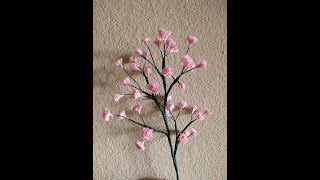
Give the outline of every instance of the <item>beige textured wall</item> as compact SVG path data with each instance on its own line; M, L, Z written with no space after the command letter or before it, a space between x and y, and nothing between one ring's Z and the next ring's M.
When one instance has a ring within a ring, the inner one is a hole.
M180 144L178 158L181 180L194 180L198 179L205 180L227 180L227 121L226 117L227 107L227 67L226 46L227 38L226 27L227 17L226 0L94 0L93 52L94 82L93 95L94 99L93 136L93 176L95 180L134 180L146 178L175 179L175 175L167 140L163 135L156 134L154 140L146 142L146 150L141 152L134 147L134 143L139 137L139 127L127 121L120 121L116 118L112 119L107 123L102 120L101 112L106 107L116 114L123 110L127 111L127 116L138 119L136 115L129 112L135 101L125 98L116 103L112 101L112 93L125 93L129 91L121 86L121 82L126 76L124 72L115 69L113 65L116 60L121 57L127 60L133 53L136 47L144 48L140 42L141 37L147 36L155 38L159 29L164 28L173 32L172 38L177 42L180 52L174 55L170 55L166 63L173 67L175 76L181 67L181 57L186 49L185 37L191 34L196 36L199 40L195 47L191 49L189 54L197 63L202 59L208 60L208 69L188 74L180 80L187 84L187 89L184 93L175 88L172 92L174 103L184 99L190 104L196 105L201 109L208 107L213 111L214 116L203 121L194 123L193 127L198 130L199 136L190 140L187 144ZM148 112L145 118L149 124L158 127L164 127L160 112ZM178 123L179 128L186 125L188 116L182 115ZM151 101L139 100L144 106L153 105ZM134 75L138 82L143 83L142 76ZM153 81L161 80L154 75ZM154 55L159 57L159 53ZM171 120L171 128L173 124Z

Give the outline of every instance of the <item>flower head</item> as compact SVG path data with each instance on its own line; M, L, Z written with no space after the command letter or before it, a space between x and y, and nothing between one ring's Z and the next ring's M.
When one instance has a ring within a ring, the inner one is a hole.
M185 144L188 140L188 134L185 133L187 132L182 132L179 137L178 140L180 143L184 143Z
M129 77L126 77L123 82L122 84L125 86L130 86L131 84Z
M137 53L140 57L142 54L142 49L141 51L138 47L136 50L135 48L136 55Z
M195 137L198 136L198 133L196 129L192 128L191 129L191 134L190 135Z
M212 113L209 109L205 108L203 115L206 115L211 116L212 114Z
M104 109L103 112L103 118L105 121L109 121L109 117L113 116L113 114L111 114L111 113L108 109Z
M143 106L141 104L137 104L133 106L133 110L139 114L140 115L141 114L141 110Z
M143 41L142 42L147 45L150 43L151 39L152 38L145 38L141 40Z
M148 67L145 67L144 72L145 74L149 76L149 74L150 76L153 72L152 68Z
M187 37L187 39L189 46L192 46L199 40L194 36L191 35Z
M202 60L196 67L196 68L205 69L206 69L207 66L207 62L204 60Z
M136 63L137 61L137 59L133 56L132 55L129 59L129 62L132 63Z
M183 67L187 69L190 69L194 67L194 63L192 59L189 55L185 55L182 60L183 64Z
M164 67L162 71L162 74L166 77L168 77L172 75L172 73L171 68L168 67Z
M133 90L130 96L132 100L133 99L136 99L140 97L142 97L142 96L138 90Z
M147 60L150 56L150 52L149 51L146 51L144 52L144 56Z
M162 43L161 39L157 38L154 40L154 44L159 48L160 48Z
M146 140L151 140L153 137L153 130L148 128L142 128L140 132L141 137Z
M181 110L187 106L187 102L183 101L180 101L178 104L179 109Z
M167 39L166 39L165 43L167 47L172 46L170 45L175 45L176 43L173 39L169 38Z
M169 51L170 53L174 53L179 51L178 47L176 45L173 45L169 46Z
M198 114L197 112L195 116L196 120L203 120L204 118L203 114L200 112L198 112Z
M115 64L115 66L119 68L123 68L123 64L122 63L123 59L121 58L117 60Z
M140 71L139 67L140 67L138 63L130 63L131 67L133 71Z
M151 83L153 84L148 84L146 85L147 89L153 93L153 94L157 94L159 92L160 88L160 87L159 83Z
M165 110L170 111L168 112L172 112L172 110L173 110L175 106L172 104L166 104Z
M126 113L125 115L125 111L123 111L120 113L120 117L118 118L122 119L127 118Z
M139 142L141 141L136 140L138 141L135 143L136 148L137 148L141 151L143 151L145 149L144 144L145 141Z
M185 90L186 89L186 85L183 83L179 83L178 87L179 87L180 90Z
M197 110L197 106L192 106L190 107L191 111L191 115L192 114Z
M172 98L170 95L167 97L167 102L171 102Z
M125 95L119 94L113 94L113 99L116 103L117 102Z

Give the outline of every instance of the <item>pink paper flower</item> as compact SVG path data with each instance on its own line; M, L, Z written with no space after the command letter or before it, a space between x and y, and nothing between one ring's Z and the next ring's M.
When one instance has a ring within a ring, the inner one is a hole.
M123 111L120 113L120 117L118 118L122 119L127 118L126 113L125 115L125 111Z
M171 68L167 67L164 67L162 71L162 74L166 77L173 75L172 74Z
M206 115L211 116L212 114L212 113L209 109L205 108L203 115Z
M165 43L167 47L172 46L170 45L175 45L176 43L173 39L169 38L167 39L166 39Z
M141 104L137 104L133 106L133 111L137 112L140 116L141 113L141 110L143 106Z
M129 59L129 62L132 63L136 63L137 61L137 59L133 56L132 55Z
M123 59L121 58L117 60L115 64L116 67L123 68L123 64L122 63Z
M147 60L150 56L150 52L149 51L146 51L144 52L144 56Z
M174 53L179 51L178 47L176 45L173 45L169 46L169 51L170 53Z
M196 68L205 69L206 69L207 66L207 62L204 60L202 60L196 67Z
M167 102L171 102L172 98L170 95L167 97Z
M142 42L147 45L150 43L151 39L152 38L145 38L141 40L143 41Z
M199 40L194 36L191 35L187 37L187 39L189 46L192 46Z
M141 51L138 47L136 50L135 48L136 55L137 53L140 57L142 54L142 49Z
M122 84L125 86L130 86L131 84L129 77L126 77L123 82Z
M166 40L171 34L171 31L168 31L164 29L162 29L159 31L159 35L162 40Z
M178 104L179 109L181 110L187 106L187 102L183 101L180 101Z
M109 117L113 116L113 114L111 114L111 113L108 109L104 109L103 112L103 118L105 121L109 121Z
M198 133L196 129L192 128L191 129L191 134L190 135L195 137L198 136Z
M142 96L138 90L133 90L130 96L132 100L133 99L136 99L140 97L142 97Z
M158 38L156 40L155 38L154 44L159 48L161 48L162 41Z
M139 142L141 141L136 140L138 141L135 143L136 148L137 148L141 151L143 151L145 149L144 144L145 141Z
M183 67L187 69L190 69L194 67L194 63L192 59L189 55L185 55L182 60L183 64Z
M179 83L179 86L178 86L180 90L185 90L186 89L186 85L183 83Z
M141 137L146 140L151 140L153 137L153 130L148 128L142 128L140 132Z
M130 63L131 67L133 71L140 71L139 67L140 67L138 63Z
M188 134L187 134L184 132L182 132L179 137L178 140L180 143L184 143L185 144L188 140Z
M160 88L160 87L159 83L151 83L153 84L148 84L146 85L147 89L153 93L153 94L157 94L159 92Z
M153 72L152 68L148 67L145 67L144 72L145 74L149 76L149 74L150 76Z
M119 94L113 94L113 99L116 103L117 102L125 95Z
M204 118L203 114L200 112L198 112L198 114L197 112L195 116L196 120L203 120Z
M191 115L192 114L197 110L197 106L192 106L190 107L191 111Z
M175 106L172 104L166 104L165 110L170 111L168 112L172 112L172 110L173 110Z

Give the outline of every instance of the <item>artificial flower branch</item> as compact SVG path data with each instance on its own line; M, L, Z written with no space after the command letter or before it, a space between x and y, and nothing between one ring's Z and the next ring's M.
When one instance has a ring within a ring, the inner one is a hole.
M179 90L185 90L187 86L179 81L182 76L187 73L196 69L204 69L207 67L207 63L204 59L197 65L195 65L192 59L188 54L189 50L198 40L195 36L187 36L188 47L186 53L182 59L183 66L181 71L176 78L172 75L172 71L170 67L166 66L166 58L169 54L178 52L179 51L175 41L169 37L172 33L162 28L159 32L160 38L156 38L153 43L159 50L161 54L161 72L158 68L149 46L151 38L144 38L142 41L146 46L148 50L143 53L139 48L135 49L135 53L145 60L142 68L140 68L136 57L132 55L129 59L129 62L133 71L139 71L143 76L146 82L146 87L149 92L144 91L138 83L123 66L122 58L115 63L116 67L122 68L129 77L125 78L122 84L125 86L134 88L131 94L113 94L114 101L117 102L125 95L130 95L130 99L137 99L144 96L140 92L144 94L146 98L153 100L159 109L166 129L164 132L148 125L142 116L141 112L143 105L139 104L135 104L132 109L134 111L138 113L143 124L125 116L125 111L123 111L118 115L113 115L107 108L103 112L103 117L105 121L109 121L109 117L116 116L122 119L126 119L134 123L143 127L140 132L140 134L143 140L135 142L135 146L141 151L145 150L144 143L152 139L153 137L153 132L158 132L166 135L168 141L173 162L176 174L176 179L179 180L179 176L177 160L176 156L179 145L181 143L185 144L190 137L195 137L198 135L197 130L191 127L191 134L187 129L196 121L200 121L204 119L204 116L211 115L211 112L207 109L202 112L198 111L196 106L190 106L191 114L190 122L180 131L179 131L177 123L179 117L182 109L187 108L187 103L184 101L180 101L177 106L180 110L175 117L172 112L175 107L172 103L170 93L175 84L179 83ZM156 82L151 83L149 77L153 72L152 67L161 78L164 94L162 100L158 100L157 95L160 90L160 84ZM174 123L175 137L174 147L170 134L170 128L168 118L172 119ZM173 79L172 83L169 86L166 79L168 77ZM146 67L146 63L150 64L152 68ZM131 84L130 79L134 81L136 85ZM192 118L195 113L195 119ZM164 50L160 50L162 46Z

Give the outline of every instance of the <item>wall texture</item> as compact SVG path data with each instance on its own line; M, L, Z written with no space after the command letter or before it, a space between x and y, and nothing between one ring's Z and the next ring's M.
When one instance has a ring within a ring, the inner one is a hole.
M178 158L181 180L194 180L198 179L205 180L227 180L227 121L226 116L227 108L226 104L227 96L227 67L226 46L227 38L226 27L227 17L226 0L94 0L93 52L94 82L93 95L94 99L93 134L93 179L98 180L141 180L146 178L165 179L176 179L167 140L163 135L155 134L154 140L146 142L146 150L141 152L135 148L134 143L139 137L139 127L127 121L121 121L117 118L112 118L108 123L102 120L102 109L109 108L115 115L125 109L129 118L138 119L130 110L135 101L124 98L117 103L112 101L112 93L126 93L130 90L122 87L121 82L127 76L124 72L114 68L113 63L121 56L126 61L134 53L134 49L138 47L145 50L140 38L147 36L155 38L159 29L164 28L173 32L172 37L177 43L180 52L170 56L166 63L173 68L175 76L181 68L181 58L187 48L185 37L192 34L199 38L199 42L188 52L197 64L202 59L206 59L208 63L207 69L195 71L186 75L180 80L187 84L187 90L183 92L175 87L171 94L175 103L184 99L190 104L196 105L201 109L208 107L213 111L213 116L202 121L194 123L193 127L198 130L199 136L191 139L187 144L181 144L178 153ZM164 127L159 111L144 111L144 117L149 124L156 127ZM188 121L189 116L181 115L178 124L182 128ZM154 105L151 101L137 100L145 106L153 107ZM143 84L144 80L141 75L133 74L139 83ZM158 60L160 55L156 49L152 47ZM160 80L157 76L153 76L151 80L156 81ZM171 120L171 128L173 124Z

